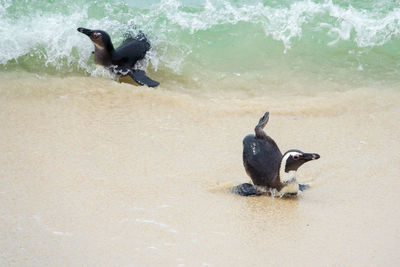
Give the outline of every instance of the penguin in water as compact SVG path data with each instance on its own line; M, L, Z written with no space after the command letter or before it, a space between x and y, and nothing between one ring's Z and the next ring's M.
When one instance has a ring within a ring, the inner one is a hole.
M269 112L266 112L264 116L260 118L259 122L255 128L255 135L251 134L247 135L243 141L243 162L246 172L250 177L254 184L246 183L233 187L232 191L242 196L259 195L264 192L268 192L274 195L285 196L294 196L308 188L308 185L298 184L296 177L296 172L300 166L309 161L319 159L320 155L313 153L305 153L299 150L292 149L283 154L281 152L274 140L265 133L263 129L266 125L269 119Z
M115 73L123 76L128 75L136 82L141 85L146 85L150 87L155 87L159 85L159 82L153 80L147 76L143 70L133 69L136 62L144 58L146 53L150 48L150 44L145 35L141 33L135 37L127 39L115 50L110 37L105 31L99 30L92 30L84 28L77 28L78 31L88 36L95 45L95 49L94 53L95 63L103 66L111 70Z

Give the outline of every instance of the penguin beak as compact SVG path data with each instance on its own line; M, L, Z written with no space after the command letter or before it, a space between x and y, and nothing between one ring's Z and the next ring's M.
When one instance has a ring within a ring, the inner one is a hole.
M315 153L304 153L299 157L305 161L315 160L320 158L320 155Z
M84 28L80 28L82 27L78 28L77 27L77 31L78 31L90 37L92 33L92 30Z

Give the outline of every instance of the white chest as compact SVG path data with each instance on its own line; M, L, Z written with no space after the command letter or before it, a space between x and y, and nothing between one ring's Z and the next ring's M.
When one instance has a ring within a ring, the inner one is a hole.
M280 174L281 182L286 185L280 190L278 194L282 195L281 196L287 193L293 194L297 194L299 191L299 186L297 182L296 175L296 171L292 171L286 172L282 171Z

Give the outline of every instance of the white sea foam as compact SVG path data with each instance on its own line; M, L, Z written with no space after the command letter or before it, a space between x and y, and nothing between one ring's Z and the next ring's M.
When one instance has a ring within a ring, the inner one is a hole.
M355 33L354 40L359 47L378 46L383 44L400 35L400 6L387 13L357 9L351 6L347 7L341 7L330 0L319 3L309 0L293 2L289 7L276 7L264 6L263 3L247 4L237 6L225 0L211 1L207 0L202 10L195 12L188 12L182 9L183 5L177 0L164 0L148 13L141 15L140 21L157 21L157 18L166 17L168 25L177 25L182 30L188 30L191 34L209 29L218 25L235 24L242 22L248 22L254 24L261 24L266 35L283 42L287 50L291 47L291 40L295 38L301 38L304 25L320 20L321 29L327 28L326 34L334 38L331 45L341 40L349 40L351 31Z

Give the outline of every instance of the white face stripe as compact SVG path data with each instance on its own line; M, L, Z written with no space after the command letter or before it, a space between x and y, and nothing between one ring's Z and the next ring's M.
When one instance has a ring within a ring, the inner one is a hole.
M299 187L296 178L296 171L292 170L288 172L285 171L286 164L289 157L292 156L298 156L302 155L301 153L297 152L288 152L283 158L280 165L279 176L280 174L280 179L282 183L287 184L285 187L280 190L280 193L297 193L299 189Z
M289 173L285 172L285 169L287 161L290 156L298 156L302 155L301 153L297 152L290 152L286 154L285 155L282 160L280 166L280 170L279 172L281 180L281 182L284 177L286 173L287 174Z

